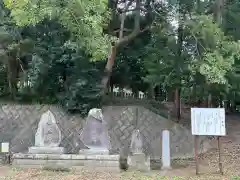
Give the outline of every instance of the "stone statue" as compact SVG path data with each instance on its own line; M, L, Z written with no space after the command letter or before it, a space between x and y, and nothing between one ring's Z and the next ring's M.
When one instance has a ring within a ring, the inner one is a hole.
M141 135L139 130L138 129L133 132L132 137L130 148L130 150L132 154L129 156L127 161L130 168L132 168L136 170L145 171L149 171L150 169L150 157L146 157L144 153L143 152L143 144Z
M103 151L108 152L108 151L110 147L110 139L108 135L108 131L106 125L106 121L105 123L103 115L101 109L94 108L89 111L85 126L84 127L80 136L80 139L87 148L92 150L99 151Z
M48 110L48 111L43 114L42 114L38 127L37 131L35 135L35 146L29 148L29 153L34 154L38 153L41 154L60 154L64 153L64 148L59 146L61 142L61 133L60 129L59 129L54 116L51 111Z
M130 148L132 153L143 153L143 147L142 138L139 130L135 130L132 135L131 143Z
M40 147L58 147L61 141L61 132L58 127L54 116L51 112L51 111L48 110L48 111L44 113L41 117L35 137L35 146Z

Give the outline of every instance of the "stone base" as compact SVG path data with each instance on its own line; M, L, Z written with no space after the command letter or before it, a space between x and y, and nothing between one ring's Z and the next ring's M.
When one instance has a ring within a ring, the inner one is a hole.
M64 154L25 154L19 153L13 155L13 161L12 165L15 167L19 167L24 168L24 167L31 168L48 168L55 169L59 168L64 169L75 169L79 170L84 169L96 171L118 172L120 172L119 165L119 155L86 155Z
M98 148L93 148L89 149L81 149L79 152L80 155L109 155L109 150L108 149Z
M133 154L133 155L128 157L128 163L130 168L135 170L144 171L150 171L150 157L148 158L146 158L144 153L139 153L137 154Z
M161 170L171 170L172 169L171 165L170 167L163 166L162 165Z
M64 148L62 147L29 147L29 154L63 154L64 152Z

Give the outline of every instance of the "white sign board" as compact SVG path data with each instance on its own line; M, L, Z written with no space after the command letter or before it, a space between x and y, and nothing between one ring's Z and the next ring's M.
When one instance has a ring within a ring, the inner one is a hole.
M225 120L225 109L223 108L191 108L191 123L192 135L201 135L220 136L224 136L226 135Z
M9 143L8 142L5 142L1 143L1 152L6 153L10 152L9 151Z

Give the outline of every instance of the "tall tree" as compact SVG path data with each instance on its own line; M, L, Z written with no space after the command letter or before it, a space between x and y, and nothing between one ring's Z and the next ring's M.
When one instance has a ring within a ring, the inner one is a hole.
M10 16L10 14L9 10L4 7L2 1L0 1L1 16L0 33L0 54L1 60L5 67L7 71L8 82L9 86L9 91L13 98L15 98L17 90L17 86L19 75L21 71L24 71L23 66L23 62L21 61L21 57L25 56L28 52L30 52L32 46L31 42L27 39L23 39L21 36L21 29L15 26Z
M23 0L16 1L12 0L4 0L6 6L11 9L11 13L18 25L36 24L41 21L46 17L52 18L57 17L62 24L67 27L72 34L73 41L77 41L79 45L85 47L86 53L91 55L93 59L98 60L104 59L110 48L109 55L105 69L104 75L102 82L103 89L106 88L112 71L118 47L132 40L141 33L149 29L152 22L152 5L156 5L156 2L150 0L144 1L140 0L118 1L108 0L96 1L97 0L89 1L76 1L78 0L70 1L52 1L39 1L35 2ZM134 22L130 29L125 29L125 21L129 16L134 17ZM107 26L106 17L111 17L111 22L109 26ZM107 29L107 33L111 35L111 37L105 34L103 29ZM141 24L143 18L148 20Z

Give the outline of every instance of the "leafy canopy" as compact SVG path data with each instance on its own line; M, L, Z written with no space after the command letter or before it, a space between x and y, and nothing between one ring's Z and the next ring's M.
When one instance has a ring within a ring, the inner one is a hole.
M23 26L31 24L35 25L46 18L53 19L57 18L61 24L67 28L71 32L73 41L76 40L79 46L84 48L87 54L91 55L93 60L99 60L105 58L107 54L111 39L108 35L104 35L103 30L106 25L108 21L109 13L107 9L107 0L70 0L72 1L64 0L60 1L56 0L40 0L42 1L34 0L17 0L19 1L11 0L4 0L5 6L11 10L11 14L14 19L19 26Z
M187 27L186 28L190 35L189 41L194 42L189 46L194 46L194 51L191 53L195 55L191 64L195 67L191 71L199 71L203 75L204 75L208 83L215 83L222 84L226 83L226 76L227 72L231 71L234 63L235 58L239 58L240 43L232 40L228 37L224 35L224 33L218 25L219 24L213 23L211 16L201 15L203 16L198 16L186 23Z

